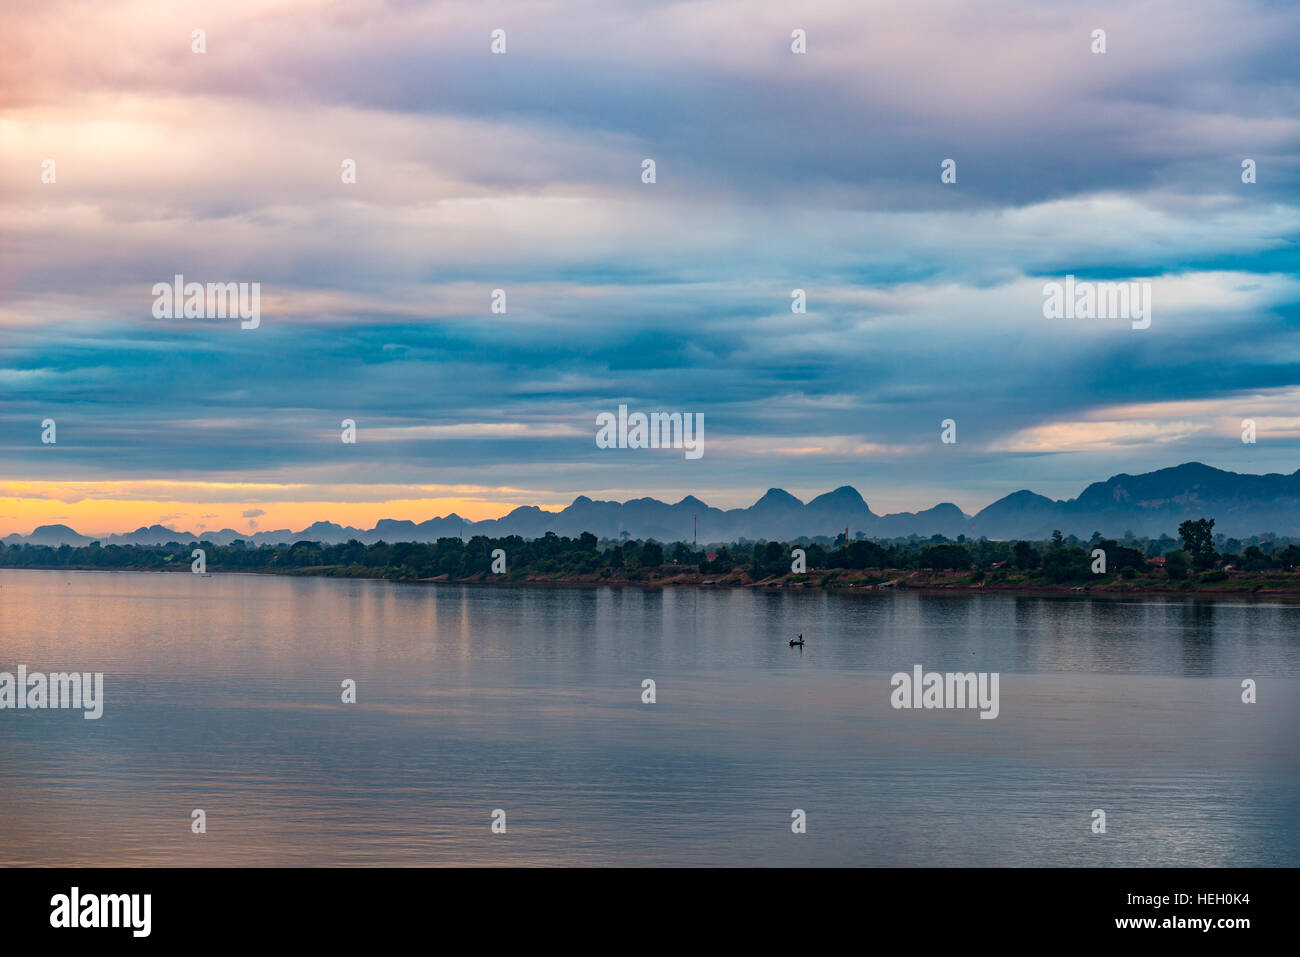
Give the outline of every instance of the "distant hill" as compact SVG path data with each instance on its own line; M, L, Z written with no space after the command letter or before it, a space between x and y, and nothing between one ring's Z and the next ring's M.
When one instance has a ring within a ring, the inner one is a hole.
M89 544L92 540L88 537L80 535L68 526L60 524L54 524L37 527L29 536L21 538L14 534L2 540L6 543L13 541L22 541L35 545L45 545L56 546L64 544L75 545Z
M240 538L254 545L307 540L334 543L355 539L363 542L434 541L439 538L473 535L539 537L549 532L572 537L588 531L602 538L617 538L625 532L634 539L691 540L696 520L700 543L837 535L847 527L854 538L859 531L872 538L942 535L997 539L1047 539L1055 529L1087 538L1095 531L1115 538L1129 531L1141 536L1174 535L1181 520L1208 516L1216 520L1215 531L1237 538L1266 533L1300 537L1300 473L1251 475L1220 470L1196 462L1134 476L1123 474L1087 486L1077 499L1053 500L1027 490L1015 491L970 517L950 502L917 513L874 514L857 489L845 485L805 503L782 489L770 489L748 508L722 510L689 495L673 505L646 497L621 503L580 496L558 513L523 505L499 519L471 522L454 514L420 522L386 519L366 530L320 521L300 531L270 530L247 535L228 529L200 534L154 525L101 539L104 544L161 544L205 539L224 546ZM46 525L25 536L9 535L0 543L89 544L91 539L64 525Z
M1253 475L1218 470L1200 463L1189 463L1140 475L1121 474L1088 486L1076 499L1056 502L1028 491L1019 491L988 506L974 517L970 534L992 538L1046 538L1054 528L1086 538L1095 530L1114 537L1129 529L1138 535L1176 534L1177 525L1187 518L1214 517L1216 533L1239 537L1273 532L1281 536L1300 536L1300 473Z

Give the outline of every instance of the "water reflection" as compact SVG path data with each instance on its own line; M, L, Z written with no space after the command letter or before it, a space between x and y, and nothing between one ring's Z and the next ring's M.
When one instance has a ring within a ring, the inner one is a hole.
M657 864L1295 864L1300 858L1300 786L1295 730L1300 724L1300 606L1242 601L1049 599L1001 595L832 594L786 591L456 587L268 577L11 572L0 574L0 666L105 671L106 715L95 723L67 713L0 712L0 861L91 864L582 863ZM973 713L892 710L888 675L920 663L927 669L1002 673L1001 717L983 722ZM1088 814L1101 805L1114 825L1104 841L1091 838ZM809 832L794 839L788 828L791 807L809 810ZM1240 704L1241 677L1259 680L1259 704ZM208 811L209 836L189 834L193 807ZM508 809L509 834L490 834L492 808ZM357 705L339 702L342 679L357 681ZM657 681L657 704L641 704L641 681Z

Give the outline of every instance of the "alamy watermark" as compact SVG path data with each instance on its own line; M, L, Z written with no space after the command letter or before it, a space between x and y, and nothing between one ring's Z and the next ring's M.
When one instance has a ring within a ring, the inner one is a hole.
M82 893L79 887L73 886L68 894L56 894L51 899L50 926L57 929L98 928L121 928L130 929L134 938L148 937L151 932L151 894L104 894Z
M617 448L621 449L662 448L683 449L685 459L700 459L703 454L703 413L628 412L626 405L619 405L617 416L611 412L601 412L596 417L597 427L596 446L603 449Z
M103 673L58 672L47 675L41 672L28 672L26 665L18 665L17 674L0 671L0 709L82 709L86 720L100 719L103 712Z
M1077 281L1073 275L1066 275L1064 282L1048 282L1043 285L1043 317L1050 319L1130 319L1133 329L1147 329L1151 323L1151 285L1150 281L1134 282Z
M923 673L922 665L916 664L912 673L898 672L891 677L891 704L894 709L956 709L979 708L981 719L996 719L1000 711L999 696L1000 673Z
M152 309L153 316L158 319L193 318L217 319L222 318L241 318L241 329L257 329L260 324L260 283L235 282L211 283L185 282L182 274L176 274L172 283L156 282L151 291L155 298Z

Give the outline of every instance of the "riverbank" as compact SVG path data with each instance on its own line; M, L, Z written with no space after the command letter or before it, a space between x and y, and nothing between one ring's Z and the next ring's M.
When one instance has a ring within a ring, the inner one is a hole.
M495 585L605 585L655 587L695 587L712 589L791 590L858 592L913 591L929 593L972 594L991 592L1050 595L1088 595L1111 597L1154 595L1178 596L1183 595L1247 597L1300 597L1300 573L1261 575L1247 573L1206 581L1193 576L1182 582L1156 578L1128 580L1115 576L1092 582L1049 583L1026 576L1013 579L971 581L972 577L919 572L872 573L865 570L841 574L826 582L830 574L790 575L755 580L745 573L714 577L692 573L667 574L641 578L590 575L578 576L524 575L518 577L481 575L456 580L444 575L419 581Z
M796 590L847 592L915 591L928 593L971 594L990 592L1065 596L1089 595L1099 597L1149 596L1300 597L1300 572L1224 572L1192 573L1183 581L1170 580L1163 571L1135 577L1099 576L1092 580L1052 583L1028 573L992 574L869 569L821 571L755 579L744 570L734 570L724 575L710 575L669 565L658 569L642 569L629 575L607 572L574 575L518 572L497 575L481 572L461 578L444 574L425 578L394 574L390 571L356 566L316 566L270 569L225 569L209 566L208 574L248 574L295 577L330 577L432 584L467 584L499 587L522 586L607 586L653 588L686 587L711 589ZM187 565L168 568L24 565L34 570L62 570L172 574L192 574Z

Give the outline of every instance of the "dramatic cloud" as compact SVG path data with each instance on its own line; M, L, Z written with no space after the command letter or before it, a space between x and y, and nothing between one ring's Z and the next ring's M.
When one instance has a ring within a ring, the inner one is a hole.
M0 507L0 532L25 531L64 501L99 532L135 516L176 516L178 523L263 517L274 527L301 519L425 518L441 507L482 518L521 503L559 505L573 496L698 495L717 505L744 505L776 484L806 495L856 484L877 509L918 508L949 499L971 512L1016 487L1069 497L1091 480L1194 460L1243 471L1294 471L1299 433L1288 401L1300 384L1300 88L1300 7L1278 3L856 3L362 2L90 3L51 1L11 4L0 55ZM706 455L597 449L595 417L618 407L704 414ZM1065 278L1151 283L1153 322L1043 318L1043 284ZM260 326L242 330L237 319L154 318L155 283L260 283ZM958 420L957 445L937 441L945 418ZM1256 419L1258 444L1240 443L1244 417ZM808 53L790 52L793 28L807 30ZM507 54L489 52L494 28L507 31ZM957 183L940 183L941 162L956 160ZM1089 51L1095 28L1107 30L1107 53ZM57 444L41 442L43 420L57 421ZM644 158L656 160L656 183L641 182ZM793 290L805 291L807 312L791 312ZM1244 159L1255 161L1257 182L1242 183ZM344 419L356 423L356 443L341 441ZM193 30L203 29L206 53L191 52Z

